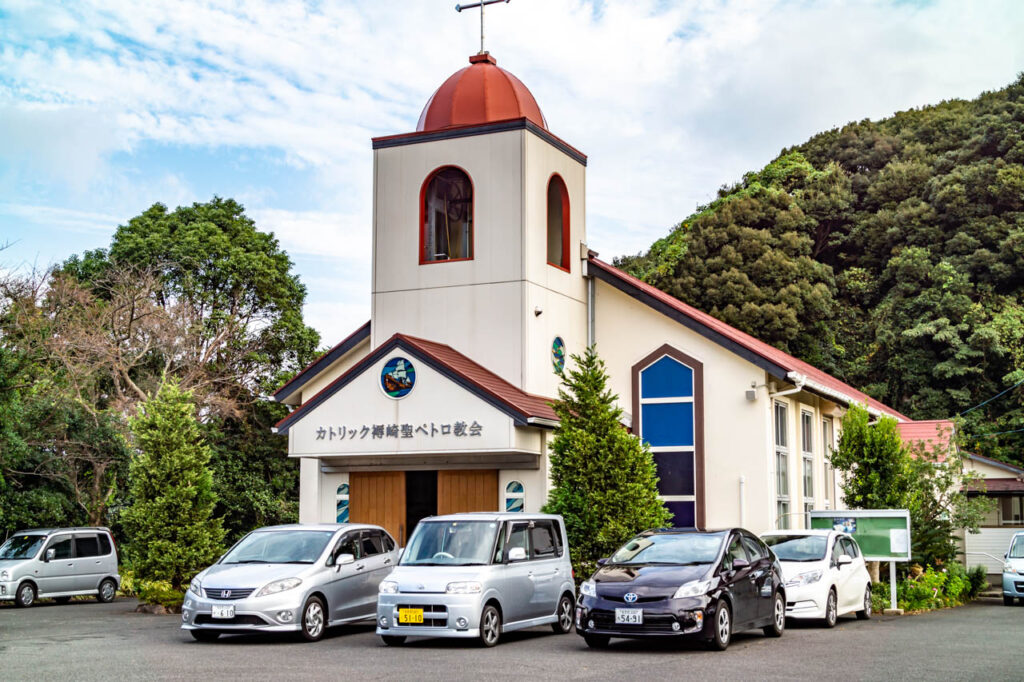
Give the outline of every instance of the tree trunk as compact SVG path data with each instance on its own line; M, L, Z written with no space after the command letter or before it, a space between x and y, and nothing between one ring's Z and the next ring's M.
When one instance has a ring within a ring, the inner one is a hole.
M880 566L881 562L875 561L866 562L866 567L869 573L872 584L879 584L880 580Z

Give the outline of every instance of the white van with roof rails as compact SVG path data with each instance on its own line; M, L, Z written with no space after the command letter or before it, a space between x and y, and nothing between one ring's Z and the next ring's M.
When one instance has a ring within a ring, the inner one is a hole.
M377 605L377 633L388 646L402 645L408 636L477 638L487 647L497 644L503 632L549 624L556 633L565 634L572 630L575 604L575 588L564 521L560 516L517 512L474 512L424 518L416 527L396 569L380 584Z
M30 607L38 598L53 598L59 603L66 603L75 595L93 595L102 603L113 602L120 582L116 549L110 530L104 526L21 530L11 535L0 548L0 600L13 600L17 607Z

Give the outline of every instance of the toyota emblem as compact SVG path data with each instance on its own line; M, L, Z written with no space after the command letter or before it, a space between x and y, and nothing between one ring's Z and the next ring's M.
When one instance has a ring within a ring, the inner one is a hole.
M223 590L221 594L221 597L225 599L230 598L231 594L231 590Z
M625 602L630 603L635 603L638 599L638 594L630 592L625 594L624 597Z

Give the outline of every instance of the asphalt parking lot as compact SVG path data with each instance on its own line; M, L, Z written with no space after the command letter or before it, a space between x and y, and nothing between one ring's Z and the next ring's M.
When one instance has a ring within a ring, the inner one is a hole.
M544 627L506 635L500 646L490 650L455 640L411 640L403 649L384 648L369 625L332 629L321 642L309 644L286 637L230 636L211 644L197 643L179 627L179 617L134 613L135 601L118 599L115 603L75 602L62 606L45 602L26 610L0 605L0 677L6 680L101 680L206 678L251 680L305 678L310 679L570 679L591 678L620 679L690 677L745 679L869 679L1018 680L1024 677L1017 653L1024 631L1024 607L1006 607L991 599L963 607L916 616L880 617L864 622L844 617L832 631L793 623L781 640L767 640L759 632L737 635L726 653L707 652L700 645L616 640L608 651L590 651L576 634L557 636Z

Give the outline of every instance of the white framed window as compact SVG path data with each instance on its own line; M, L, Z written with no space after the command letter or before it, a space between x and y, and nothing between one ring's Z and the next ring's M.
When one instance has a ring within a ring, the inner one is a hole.
M350 488L348 483L341 483L336 490L336 522L341 523L347 523L349 520L349 492Z
M805 527L810 527L810 517L806 514L814 508L815 504L814 481L814 450L813 445L814 441L813 428L814 420L813 413L806 411L801 411L801 438L802 460L802 484L803 506L805 514Z
M510 512L523 512L525 501L525 489L523 483L514 479L506 485L505 496L505 511Z
M826 508L834 508L833 499L833 493L835 484L834 473L830 460L834 447L834 423L832 418L827 417L822 419L823 468L824 477L823 486L824 490L823 492Z
M788 409L786 404L781 402L774 402L774 428L777 510L776 526L781 529L789 528L789 479L788 456L789 452L788 443Z

